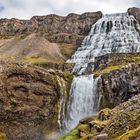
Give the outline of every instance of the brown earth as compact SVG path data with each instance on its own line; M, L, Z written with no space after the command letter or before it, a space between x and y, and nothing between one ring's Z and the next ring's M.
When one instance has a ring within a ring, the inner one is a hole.
M66 80L70 85L70 81L68 82L68 74L66 75L54 71L50 71L42 68L30 66L31 65L25 65L17 63L7 63L1 62L0 67L0 132L5 134L8 140L43 140L47 137L50 132L58 131L58 103L60 95L60 87L57 80L57 75L63 78L66 83Z

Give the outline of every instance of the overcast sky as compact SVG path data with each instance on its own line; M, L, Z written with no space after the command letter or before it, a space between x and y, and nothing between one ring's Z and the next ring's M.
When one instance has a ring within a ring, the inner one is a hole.
M0 0L0 18L13 18L11 17L23 19L28 19L35 15L44 15L51 14L66 15L69 13L81 13L95 11L101 11L105 14L112 13L117 13L126 12L129 7L140 7L140 0Z

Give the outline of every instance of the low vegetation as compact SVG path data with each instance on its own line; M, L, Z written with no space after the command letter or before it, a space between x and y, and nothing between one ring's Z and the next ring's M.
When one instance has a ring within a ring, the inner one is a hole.
M108 109L108 108L101 110L97 116L93 116L93 117L82 120L77 127L61 139L62 140L91 140L101 137L103 137L109 140L123 140L134 139L138 140L140 137L140 94L138 95L133 97L133 98L126 102L122 104L121 104L113 109Z
M111 54L110 59L109 57L105 64L100 64L98 68L96 69L95 70L94 75L95 73L95 77L100 75L103 74L107 74L112 71L114 70L121 69L121 68L126 66L131 63L139 64L140 62L140 56L139 56L140 54L138 53L134 54Z

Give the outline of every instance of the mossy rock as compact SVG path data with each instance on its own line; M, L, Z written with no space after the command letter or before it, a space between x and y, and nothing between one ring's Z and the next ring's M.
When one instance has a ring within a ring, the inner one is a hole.
M70 131L67 135L59 139L62 140L79 140L78 129L73 129L75 130Z
M80 140L81 138L79 131L82 132L83 139L89 139L93 140L96 135L105 134L108 136L109 140L136 140L134 139L139 140L140 138L140 125L139 127L140 121L140 94L139 94L128 101L124 103L121 104L113 109L109 109L107 108L100 111L97 117L93 117L93 120L91 121L85 121L84 119L83 123L81 123L74 129L75 134L73 138L72 131L63 138L63 140L67 140L67 136L71 135L71 139L70 140ZM76 135L76 139L75 138Z
M100 59L95 63L99 63L101 64L97 65L99 66L94 70L94 76L97 77L100 75L105 74L107 74L111 72L112 71L121 69L121 68L126 66L130 64L140 64L140 54L138 53L131 53L133 54L129 53L131 54L127 53L129 54L124 53L120 53L118 54L109 54L104 56L100 56L103 58L98 57L97 59ZM107 60L103 63L101 63L100 62L103 60Z
M104 109L99 112L98 119L102 121L106 120L110 120L109 119L111 115L111 110L112 109L106 108Z
M139 140L140 138L140 125L137 129L131 130L125 133L119 137L113 140Z

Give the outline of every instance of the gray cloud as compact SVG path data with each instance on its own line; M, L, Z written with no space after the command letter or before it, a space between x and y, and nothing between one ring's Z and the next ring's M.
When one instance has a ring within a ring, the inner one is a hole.
M0 12L4 11L5 7L4 9L4 6L0 5Z
M23 18L28 19L35 15L45 15L53 13L54 14L62 15L66 15L69 13L73 13L73 12L77 13L81 13L89 11L101 11L104 13L111 13L126 12L127 9L134 6L139 7L140 5L139 0L0 0L0 18L13 18L11 17L19 18Z

